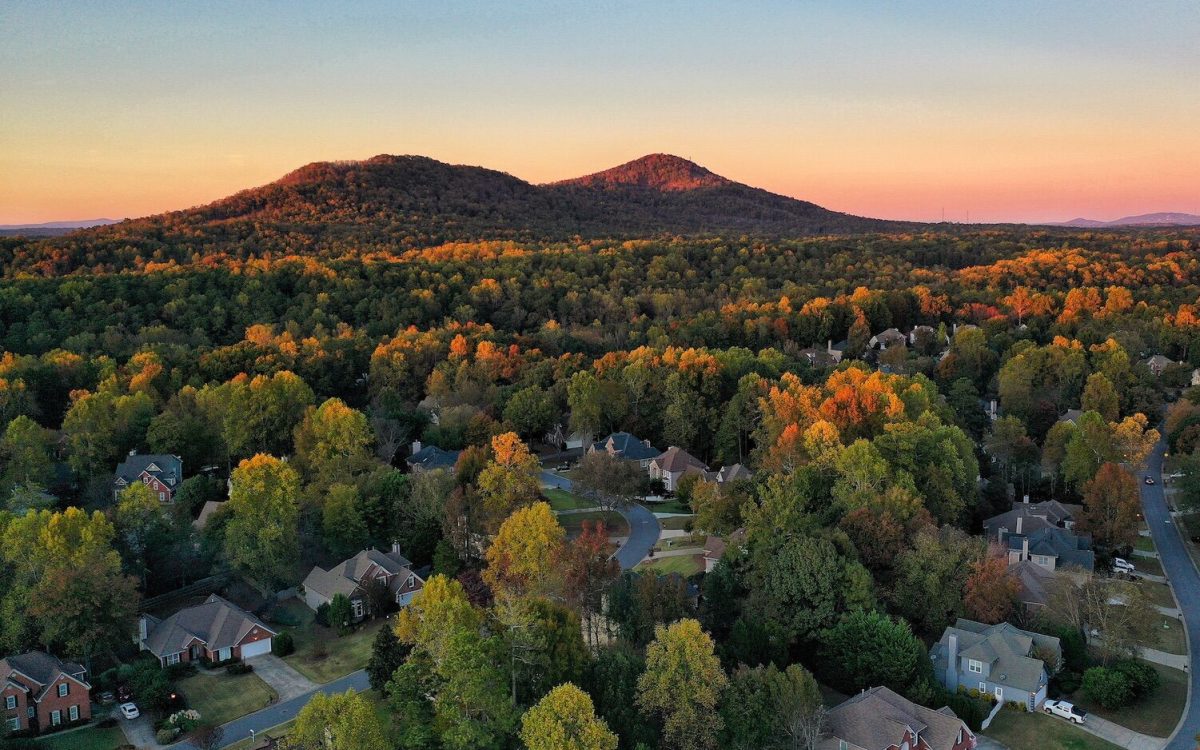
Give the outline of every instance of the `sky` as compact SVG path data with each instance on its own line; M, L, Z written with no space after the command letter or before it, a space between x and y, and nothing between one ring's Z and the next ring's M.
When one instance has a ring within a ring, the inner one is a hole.
M1107 219L1150 211L1200 212L1200 5L1196 0L1028 0L752 1L376 2L337 3L205 0L72 2L3 0L0 20L0 223L132 217L201 204L267 182L311 161L369 158L379 153L414 154L501 170L536 183L591 173L655 151L682 155L734 180L856 214L914 220L1057 222L1078 216Z

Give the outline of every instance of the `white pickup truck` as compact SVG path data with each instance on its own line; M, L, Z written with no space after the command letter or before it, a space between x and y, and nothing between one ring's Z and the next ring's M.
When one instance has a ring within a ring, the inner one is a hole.
M1078 708L1071 703L1065 701L1051 700L1047 700L1043 705L1043 709L1046 713L1059 716L1077 724L1084 724L1087 713L1084 709Z

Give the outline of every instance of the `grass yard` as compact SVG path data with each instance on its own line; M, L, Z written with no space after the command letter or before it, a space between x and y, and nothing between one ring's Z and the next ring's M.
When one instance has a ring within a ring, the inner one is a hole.
M553 510L557 511L578 509L595 507L596 503L574 494L558 488L549 488L543 490L543 494L547 499Z
M390 620L379 619L367 622L345 637L338 637L334 631L312 623L305 627L291 630L297 650L284 660L302 674L317 683L326 683L351 673L366 666L370 658L372 643L378 629L386 624L390 624Z
M656 544L654 548L658 552L681 549L692 548L703 548L707 540L707 536L703 534L688 535L690 536L676 537L665 539L660 539Z
M1151 603L1158 606L1170 608L1177 608L1178 606L1173 597L1169 588L1166 584L1160 584L1155 582L1143 581L1138 584Z
M1174 729L1182 713L1187 700L1187 675L1183 671L1155 664L1151 664L1159 674L1161 679L1160 687L1145 700L1112 712L1086 700L1081 691L1077 691L1071 701L1092 713L1141 733L1157 737L1168 737Z
M1032 749L1045 750L1121 750L1118 746L1092 735L1062 719L1039 713L1018 712L1005 709L1000 711L991 725L983 734L996 740L1014 750Z
M676 556L664 557L642 562L635 569L641 571L651 571L661 575L676 573L686 577L702 572L704 568L704 563L702 555L678 555Z
M126 739L119 726L102 729L93 726L54 734L37 740L38 745L49 750L114 750L119 747L126 744Z
M1184 655L1187 653L1186 646L1186 638L1179 620L1175 618L1162 615L1156 615L1145 630L1138 634L1138 642L1145 646L1172 654Z
M579 536L582 532L583 521L604 521L610 536L627 536L629 532L628 524L620 514L615 511L590 511L592 512L576 513L558 516L558 520L567 533L568 537L573 538Z
M662 502L648 502L644 505L653 512L658 513L693 513L691 507L676 498L670 498Z
M1134 546L1135 549L1144 551L1153 552L1156 550L1152 538L1148 536L1138 536Z
M275 739L281 739L289 734L294 724L295 720L293 719L264 731L257 733L257 737L253 742L253 744L258 744L265 735ZM224 750L248 750L252 747L252 739L247 738L226 747Z
M315 614L302 600L297 597L293 597L276 603L266 614L266 619L269 623L294 628L305 627L313 622Z
M665 530L689 530L694 522L695 516L674 516L672 517L658 519L660 527Z
M1159 559L1134 556L1129 560L1135 567L1138 573L1160 576L1164 575Z
M205 722L220 725L265 707L277 699L276 693L262 680L252 672L244 675L229 675L222 670L211 673L199 673L178 682L177 687L186 700L189 707L198 711Z

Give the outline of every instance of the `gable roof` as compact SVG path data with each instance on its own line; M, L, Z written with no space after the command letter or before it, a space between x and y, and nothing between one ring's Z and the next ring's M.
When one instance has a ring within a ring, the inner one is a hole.
M958 658L980 661L991 665L988 679L992 682L1030 692L1036 692L1042 684L1042 676L1049 673L1043 661L1032 656L1035 646L1051 649L1057 654L1062 654L1058 638L1021 630L1008 623L989 625L960 618L954 625L946 628L941 639L930 651L936 668L944 669L948 659L948 639L952 634L958 638Z
M591 448L595 451L605 451L629 460L647 460L655 458L663 453L648 443L627 432L615 432L602 440L595 443Z
M658 467L662 471L671 473L682 472L693 469L703 472L708 472L708 466L678 446L671 446L665 452L653 459L652 464Z
M1020 584L1020 590L1018 594L1018 601L1025 605L1046 606L1049 602L1048 584L1053 580L1056 574L1030 560L1023 560L1009 566L1008 570L1016 577Z
M415 575L412 569L412 564L398 552L384 552L369 548L327 570L315 565L302 584L306 590L311 589L329 600L339 593L349 597L356 592L362 579L373 566L394 577L389 582L389 586L392 590L404 584L410 575Z
M78 664L63 661L52 655L41 651L33 651L0 659L0 682L8 680L14 671L23 676L40 688L46 687L53 683L61 673L76 680L90 689L90 685L84 680L85 668Z
M461 451L448 451L434 445L426 445L406 459L407 465L415 467L419 466L424 469L451 468L455 466Z
M751 480L753 476L752 472L742 464L736 462L735 464L724 466L715 473L715 480L719 483L723 483L741 480Z
M166 454L145 454L131 453L115 468L115 479L131 483L138 480L143 472L147 472L161 481L173 490L182 480L182 461L180 457Z
M880 686L862 692L830 710L827 719L828 733L833 737L869 750L883 750L898 745L906 729L911 729L925 741L932 750L952 750L961 732L973 736L964 723L947 707L935 710L913 703L887 688Z
M1012 550L1021 550L1026 540L1028 540L1030 554L1057 558L1057 565L1062 566L1070 565L1090 571L1094 569L1095 556L1091 546L1091 539L1089 535L1083 534L1078 535L1065 529L1054 527L1039 528L1028 534L1009 534L1007 538L1008 548Z
M986 519L983 523L988 540L999 540L1000 529L1007 529L1007 533L1016 533L1017 519L1022 518L1021 533L1029 534L1040 529L1061 527L1074 521L1082 512L1082 506L1052 500L1035 503L1014 503L1013 508L1006 512Z
M235 646L256 626L274 635L278 634L252 614L248 613L217 595L213 594L202 604L184 609L161 621L147 617L148 632L143 644L146 649L160 658L185 650L192 641L199 640L210 650L214 651Z

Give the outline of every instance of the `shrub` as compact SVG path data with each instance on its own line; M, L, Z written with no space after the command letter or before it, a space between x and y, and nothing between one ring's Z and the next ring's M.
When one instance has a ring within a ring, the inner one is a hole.
M1150 695L1159 688L1161 679L1157 670L1149 664L1131 659L1116 662L1111 668L1125 676L1129 684L1133 700L1140 700Z
M973 699L961 692L947 696L946 705L974 732L980 731L982 722L986 715L983 706L977 699Z
M314 619L317 624L327 627L330 625L329 612L330 608L329 603L323 603L316 608Z
M166 672L169 678L173 681L177 681L193 675L197 672L196 667L192 662L182 662L166 667Z
M1081 677L1079 673L1072 671L1064 671L1057 674L1052 680L1058 695L1068 695L1073 693L1078 690L1081 684Z
M99 728L105 729L110 728L117 726L118 721L114 718L109 717L97 722L95 726Z
M161 745L168 745L173 743L177 735L177 730L167 728L165 729L158 730L155 735L156 741Z
M277 656L282 657L287 656L295 652L295 648L293 636L289 632L285 631L274 637L272 641L272 653Z
M1133 691L1127 677L1117 670L1104 667L1094 667L1084 672L1082 686L1085 695L1091 700L1108 709L1115 709L1128 704L1133 699Z
M242 662L235 662L228 665L226 669L227 674L232 675L241 675L251 673L253 670L253 666Z

